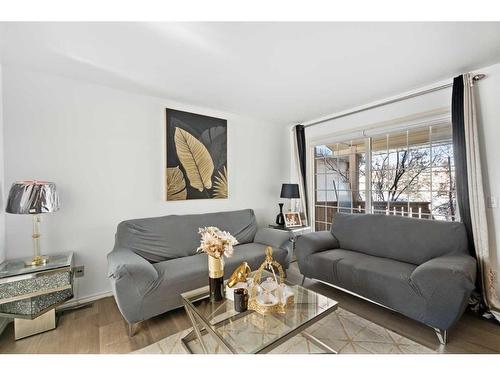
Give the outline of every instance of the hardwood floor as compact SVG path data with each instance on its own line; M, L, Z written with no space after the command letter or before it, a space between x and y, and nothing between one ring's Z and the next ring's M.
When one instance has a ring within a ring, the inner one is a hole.
M183 309L178 309L156 317L142 323L137 327L135 337L128 337L125 323L112 297L108 297L97 301L90 307L74 310L64 311L60 317L57 329L24 339L15 341L12 322L0 337L0 353L112 353L128 353L153 343L172 334L190 327L189 321ZM439 347L436 336L431 328L389 310L343 292L321 283L307 280L305 286L337 300L343 308L429 347L447 353L500 353L500 325L477 317L467 313L449 333L449 343L444 349ZM287 274L290 281L298 283L302 280L295 262Z

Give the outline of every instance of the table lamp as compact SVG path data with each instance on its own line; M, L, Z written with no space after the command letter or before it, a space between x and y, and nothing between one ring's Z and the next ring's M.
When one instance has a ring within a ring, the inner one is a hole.
M292 203L293 199L297 199L300 198L299 189L299 188L298 184L282 184L281 192L280 197L283 198L289 198L290 200L290 211L292 211ZM296 212L296 207L294 209Z
M48 258L40 256L40 214L54 212L59 209L59 198L56 189L56 184L51 182L32 180L34 181L21 181L13 183L10 189L6 209L6 213L19 214L27 214L32 215L33 221L33 235L32 233L34 255L31 261L26 263L27 265L36 266L44 265L48 262Z

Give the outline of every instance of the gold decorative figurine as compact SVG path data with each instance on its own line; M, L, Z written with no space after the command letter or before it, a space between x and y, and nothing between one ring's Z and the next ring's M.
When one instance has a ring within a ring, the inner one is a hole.
M251 270L247 262L244 262L238 266L232 274L227 283L227 285L230 289L234 286L239 282L246 282Z
M283 283L285 278L285 274L281 265L272 258L272 247L266 247L266 258L254 275L251 297L249 301L248 308L261 314L280 313L285 313L285 307L294 303L294 296ZM266 268L270 270L274 277L269 277L266 281L261 282L263 272ZM278 269L279 275L279 280L276 275L274 268ZM259 287L263 291L259 294L257 291Z

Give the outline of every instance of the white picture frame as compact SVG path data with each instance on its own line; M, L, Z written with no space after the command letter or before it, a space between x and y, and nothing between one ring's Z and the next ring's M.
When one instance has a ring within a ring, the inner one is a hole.
M298 227L302 226L302 221L299 212L288 212L284 214L285 220L285 227Z

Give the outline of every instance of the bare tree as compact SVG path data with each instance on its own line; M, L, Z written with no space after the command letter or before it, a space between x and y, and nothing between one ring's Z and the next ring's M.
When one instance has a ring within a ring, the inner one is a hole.
M436 205L434 209L437 213L443 216L448 220L455 221L455 217L457 213L456 208L456 204L453 193L456 191L456 187L452 162L453 158L452 147L451 146L443 148L440 161L443 163L439 166L443 168L442 171L443 176L439 184L438 197L442 197L446 200L444 202Z
M424 172L430 168L430 154L428 149L415 149L413 150L401 150L394 153L388 153L377 160L374 169L374 173L372 177L372 183L377 198L381 201L398 201L403 193L407 193L410 189L419 191L424 182L419 182L419 176ZM394 157L394 161L390 160L390 154Z
M372 194L375 202L393 202L401 200L402 196L412 192L416 193L431 190L431 182L430 171L436 169L440 172L433 177L439 179L439 192L437 196L446 196L447 200L432 207L436 214L445 216L452 221L456 213L454 198L453 194L455 187L452 164L453 156L452 144L444 143L431 148L427 147L418 147L402 150L391 150L387 153L374 156L372 162ZM338 182L349 183L349 160L344 157L333 156L325 150L317 149L317 156L323 156L324 164L327 171L334 174ZM359 153L357 169L360 177L365 177L365 172L363 166L366 159Z

